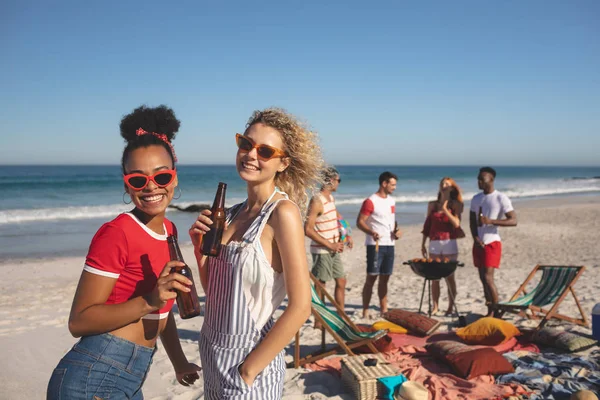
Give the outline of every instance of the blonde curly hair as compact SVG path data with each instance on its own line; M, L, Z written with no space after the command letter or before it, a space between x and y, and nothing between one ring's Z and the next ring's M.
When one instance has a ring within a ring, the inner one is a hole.
M310 130L294 116L281 108L272 107L262 110L256 110L249 119L246 125L246 130L255 124L260 123L277 130L281 135L285 150L289 157L290 165L282 172L278 172L275 177L275 185L280 189L288 194L289 198L297 204L304 215L308 200L308 193L312 193L322 182L320 174L324 165L318 140L318 135Z

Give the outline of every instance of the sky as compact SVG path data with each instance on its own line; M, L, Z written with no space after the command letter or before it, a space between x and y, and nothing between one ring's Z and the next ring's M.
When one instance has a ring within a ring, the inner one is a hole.
M284 107L318 132L326 160L331 164L442 165L600 165L600 2L593 0L422 1L360 1L244 2L154 1L51 2L3 0L0 4L0 164L118 164L124 144L118 128L121 117L142 104L172 106L182 125L174 143L180 164L233 164L235 153L234 133L242 132L252 111L271 106Z

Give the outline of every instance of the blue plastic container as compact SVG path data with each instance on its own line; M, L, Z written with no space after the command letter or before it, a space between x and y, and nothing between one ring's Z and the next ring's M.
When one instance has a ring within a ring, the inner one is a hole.
M600 341L600 303L597 303L594 307L592 311L592 334L595 339L599 341Z

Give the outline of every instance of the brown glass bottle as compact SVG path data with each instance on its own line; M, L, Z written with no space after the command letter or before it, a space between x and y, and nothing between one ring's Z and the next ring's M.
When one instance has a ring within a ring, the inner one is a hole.
M196 289L193 279L192 272L188 266L184 261L178 244L177 239L174 235L169 235L167 239L169 250L171 260L179 261L185 264L183 267L174 267L172 271L180 274L192 281L192 285L190 287L190 292L177 291L177 296L176 300L180 316L183 319L188 319L200 315L200 306Z
M210 227L210 230L204 235L200 251L203 255L208 256L217 257L220 252L222 237L224 231L226 218L225 213L225 200L227 184L219 182L218 187L211 210L211 215L210 217L213 223Z

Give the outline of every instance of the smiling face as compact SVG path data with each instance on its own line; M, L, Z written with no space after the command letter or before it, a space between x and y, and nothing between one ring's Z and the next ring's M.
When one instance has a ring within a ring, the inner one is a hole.
M177 176L170 184L163 188L158 187L154 182L149 181L146 187L141 190L134 190L125 184L125 190L130 196L137 209L151 218L165 213L166 208L170 203L174 194L174 189L178 183ZM145 175L150 176L159 171L173 169L173 163L171 157L167 151L163 146L155 145L138 148L130 152L125 163L125 174L139 173Z
M236 159L236 164L237 170L241 178L247 182L258 183L266 182L274 179L277 173L285 170L289 164L289 158L274 158L264 161L257 157L257 149L253 148L248 152L238 149ZM280 133L275 129L261 123L256 123L249 127L243 136L250 138L253 143L257 145L265 144L277 149L285 150L283 142Z

